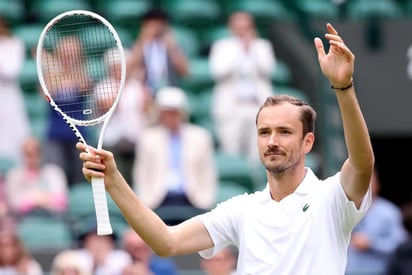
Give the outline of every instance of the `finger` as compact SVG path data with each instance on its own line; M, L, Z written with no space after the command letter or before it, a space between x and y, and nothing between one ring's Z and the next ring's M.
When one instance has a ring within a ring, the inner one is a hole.
M343 40L339 35L331 34L325 34L325 38L329 40L330 41L332 40L339 41L343 42Z
M88 179L88 181L90 181L92 177L100 178L104 177L104 173L100 171L93 170L83 167L82 170L82 172L86 179Z
M105 165L98 162L89 161L85 161L83 164L83 167L90 170L97 172L99 172L104 173L105 167L106 169Z
M327 23L326 26L327 29L330 34L333 34L338 35L338 33L334 27L329 23Z
M87 148L85 144L81 142L77 142L76 144L76 148L80 151L86 151Z
M84 151L79 154L79 158L85 163L86 162L90 162L100 164L101 162L101 157L94 155L89 154L91 153L85 152Z
M326 55L323 44L322 40L320 38L316 37L314 40L314 44L317 51L317 54L319 59L324 57Z

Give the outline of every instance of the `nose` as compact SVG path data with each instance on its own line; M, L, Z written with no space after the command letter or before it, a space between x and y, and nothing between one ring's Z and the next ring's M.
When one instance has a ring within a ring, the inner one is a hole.
M273 132L270 136L269 140L268 141L268 145L273 146L277 146L278 144L278 139L276 134L274 133Z

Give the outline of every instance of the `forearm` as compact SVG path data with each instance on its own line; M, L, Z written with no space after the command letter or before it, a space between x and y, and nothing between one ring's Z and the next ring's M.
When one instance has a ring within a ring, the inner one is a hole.
M133 47L130 54L127 59L126 68L126 77L128 78L131 76L142 61L143 59L143 47L139 41L133 46Z
M169 50L169 55L174 67L176 68L179 74L179 75L184 76L188 75L189 72L188 67L188 63L186 57L182 51L178 46L174 46L167 50Z
M374 157L368 129L356 97L355 88L352 87L344 91L335 91L337 98L341 114L343 125L345 139L348 152L348 156L351 166L360 172L365 171L371 171L374 164Z
M173 239L168 227L152 210L142 203L121 175L118 173L115 179L108 184L106 184L106 189L121 211L129 224L137 233L154 251L157 255L170 255L173 247Z

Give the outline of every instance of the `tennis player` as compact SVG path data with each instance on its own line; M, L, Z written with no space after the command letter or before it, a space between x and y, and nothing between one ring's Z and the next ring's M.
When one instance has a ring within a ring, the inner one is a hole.
M80 158L84 161L83 174L88 180L93 176L104 177L106 189L123 213L129 223L148 245L160 256L168 256L198 252L204 257L211 257L222 248L231 244L237 246L239 251L237 274L344 275L347 258L347 250L352 229L364 215L371 203L370 189L369 185L374 165L374 156L367 127L358 103L352 79L355 57L331 24L327 24L325 38L329 41L330 47L326 53L321 39L315 38L314 42L322 72L330 82L340 108L348 157L337 173L323 180L318 179L311 170L305 166L305 155L311 151L315 139L314 130L316 114L313 108L306 103L288 96L270 96L258 112L256 120L258 140L259 156L267 171L268 182L265 189L254 193L236 196L220 204L209 212L192 218L176 226L167 226L156 214L143 204L125 181L117 169L113 154L109 151L92 149L93 155L84 152L86 147L80 143L76 146L81 151Z

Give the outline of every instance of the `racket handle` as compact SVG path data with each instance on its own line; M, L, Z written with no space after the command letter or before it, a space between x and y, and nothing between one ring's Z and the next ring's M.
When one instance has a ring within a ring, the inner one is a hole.
M104 183L104 178L98 178L92 177L91 183L92 187L93 197L95 208L97 224L97 235L109 235L113 233L110 221L107 201L105 188Z

